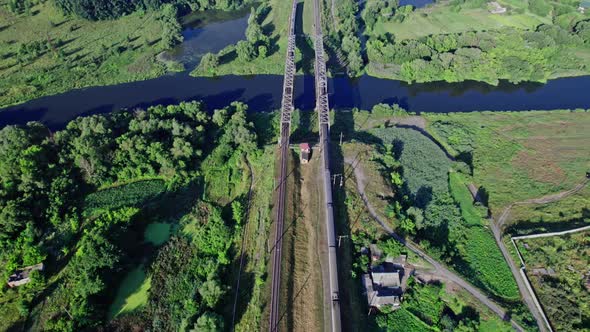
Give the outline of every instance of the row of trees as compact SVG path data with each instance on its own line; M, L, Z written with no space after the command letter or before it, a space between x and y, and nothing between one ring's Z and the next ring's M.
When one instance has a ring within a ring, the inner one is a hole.
M410 82L423 82L439 80L454 82L469 79L495 83L500 79L507 79L512 82L546 80L554 71L585 68L586 64L576 58L567 50L588 45L588 23L580 22L571 33L555 25L542 25L534 31L524 31L512 28L483 32L469 32L460 34L434 35L415 40L405 40L397 42L390 36L379 38L372 38L367 44L367 53L369 60L376 63L397 65L399 69L399 77Z

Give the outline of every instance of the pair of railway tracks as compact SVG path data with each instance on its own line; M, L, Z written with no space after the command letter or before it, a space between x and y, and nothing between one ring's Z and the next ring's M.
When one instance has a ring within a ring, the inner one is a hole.
M330 299L330 316L331 331L340 332L341 330L339 296L336 249L337 249L332 202L331 176L329 158L329 110L326 65L324 57L323 37L321 23L321 14L319 0L314 0L315 66L316 110L318 114L320 135L320 145L322 157L322 172L323 176L325 227L327 236L328 250L328 271ZM281 316L280 307L282 239L283 241L287 174L287 165L289 150L289 140L292 110L294 110L293 97L295 66L295 20L298 0L294 0L289 23L289 31L281 108L281 131L279 141L280 157L279 180L278 189L274 241L271 260L272 270L269 331L273 332L278 331Z

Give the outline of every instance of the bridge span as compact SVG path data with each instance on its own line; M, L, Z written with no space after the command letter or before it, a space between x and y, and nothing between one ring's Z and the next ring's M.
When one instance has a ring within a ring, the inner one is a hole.
M320 138L320 146L322 158L322 175L324 198L323 204L328 250L328 271L330 299L330 323L332 332L341 332L340 302L337 261L337 244L333 208L331 180L329 144L330 140L330 128L328 90L326 70L326 62L324 58L324 50L323 37L321 23L321 9L319 0L314 0L314 20L315 76L316 110L318 119Z
M281 122L279 143L280 155L280 159L279 180L277 197L275 227L274 244L272 249L271 266L272 275L271 284L270 319L269 320L269 331L274 332L278 330L281 315L280 310L281 263L282 253L282 247L284 228L285 203L287 170L287 163L289 151L289 140L291 120L292 113L294 109L293 99L294 75L296 70L295 65L295 19L298 0L293 0L291 15L289 19L288 44L286 57L281 108Z

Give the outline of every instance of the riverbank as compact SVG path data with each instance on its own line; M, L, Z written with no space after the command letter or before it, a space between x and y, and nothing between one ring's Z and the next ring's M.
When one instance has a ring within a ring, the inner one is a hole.
M31 16L11 14L4 6L0 9L0 89L0 105L6 106L19 103L46 95L52 95L89 86L110 85L158 77L165 73L165 66L155 61L155 55L164 49L160 42L162 28L155 12L138 12L113 20L94 22L65 16L49 1L32 6Z

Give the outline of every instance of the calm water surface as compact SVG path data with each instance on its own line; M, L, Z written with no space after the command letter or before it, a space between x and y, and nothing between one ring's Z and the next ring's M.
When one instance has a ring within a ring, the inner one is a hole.
M23 124L29 121L40 121L57 130L77 116L110 112L117 109L143 107L159 104L172 104L187 100L203 100L210 110L223 107L236 100L248 103L250 111L273 111L280 107L282 84L282 75L260 75L252 77L234 76L225 76L217 78L195 78L183 72L150 80L103 87L93 87L41 98L19 105L0 110L0 126L11 124ZM590 108L590 76L559 79L543 84L530 83L515 85L505 82L496 87L477 82L449 83L408 84L397 81L364 76L355 81L342 77L329 79L330 102L331 108L342 109L352 108L369 109L377 103L397 103L411 111L420 112L465 112L483 110L503 111L508 110L538 110ZM313 76L297 76L295 82L295 106L300 109L309 110L315 106L314 81Z
M400 0L399 5L400 3L400 6L408 5L412 5L417 8L425 7L425 6L429 4L434 3L434 0Z
M173 60L182 63L187 70L191 71L199 64L202 57L207 53L216 53L229 45L234 44L241 40L245 39L245 32L250 11L250 6L241 10L230 12L215 10L210 10L206 12L195 12L183 17L182 22L184 29L182 34L184 38L182 43L170 51L164 53L164 58Z

